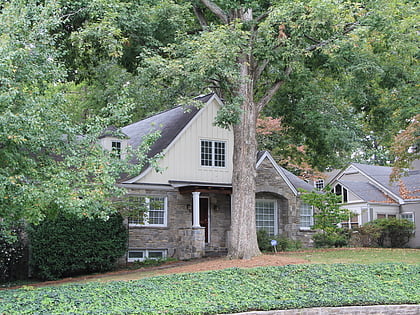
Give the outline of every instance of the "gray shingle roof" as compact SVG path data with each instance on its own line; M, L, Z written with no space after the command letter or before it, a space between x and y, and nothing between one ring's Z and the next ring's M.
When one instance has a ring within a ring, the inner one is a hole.
M396 201L390 198L380 190L370 183L368 182L353 181L349 181L339 180L338 182L353 193L357 195L361 199L368 202L392 203Z
M299 188L307 191L311 191L315 189L312 185L306 182L302 179L295 175L289 171L283 168L282 168L286 176L295 188L298 190Z
M401 181L405 187L408 191L408 195L406 194L401 194L400 183L398 182L390 182L390 176L392 171L392 167L370 165L357 163L352 163L352 164L377 182L381 184L390 191L404 199L420 198L420 170L409 171L406 176L401 177Z
M156 131L160 131L160 136L151 147L151 149L147 156L152 157L161 152L167 147L198 112L198 108L191 106L186 107L182 106L177 106L176 108L170 109L129 125L122 128L122 132L130 138L128 142L135 150L142 142L144 136ZM197 97L196 100L206 103L214 94L208 94L208 95Z

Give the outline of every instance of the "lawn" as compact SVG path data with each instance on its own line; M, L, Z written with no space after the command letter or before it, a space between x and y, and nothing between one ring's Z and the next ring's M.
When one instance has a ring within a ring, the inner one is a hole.
M218 314L254 310L284 309L329 306L392 304L420 304L420 264L398 264L308 264L273 267L261 267L248 269L232 268L208 272L177 274L147 278L134 281L116 281L103 283L95 282L36 288L26 287L20 289L0 291L0 314L61 314L65 313L80 314L94 313L107 314Z
M311 263L357 263L362 264L385 263L393 263L402 262L410 264L416 264L420 263L420 249L395 249L373 248L344 248L340 250L319 250L296 252L290 254L286 253L286 255L307 260Z

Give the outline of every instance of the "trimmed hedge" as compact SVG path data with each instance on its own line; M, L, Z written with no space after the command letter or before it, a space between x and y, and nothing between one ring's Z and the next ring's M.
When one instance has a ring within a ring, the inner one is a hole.
M31 254L30 264L32 268L34 277L44 280L51 280L67 276L72 276L85 273L102 272L113 269L118 258L124 255L126 250L128 234L126 228L123 224L123 217L119 214L114 214L106 221L98 219L92 219L68 218L61 215L54 219L44 221L40 224L36 226L32 226L28 229L30 242Z
M400 304L420 304L420 266L403 264L374 264L370 265L348 264L334 265L292 265L277 267L264 267L249 269L232 268L216 271L155 277L129 282L124 281L103 283L93 282L82 284L63 285L56 287L26 288L0 292L0 314L158 314L214 314L231 313L255 310L264 310L357 305Z

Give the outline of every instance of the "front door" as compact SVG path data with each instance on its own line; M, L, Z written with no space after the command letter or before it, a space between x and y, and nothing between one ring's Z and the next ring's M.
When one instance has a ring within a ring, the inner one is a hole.
M210 210L209 203L209 198L207 197L200 197L200 226L205 228L205 243L209 243L209 234L210 228L209 230L210 223L209 208Z

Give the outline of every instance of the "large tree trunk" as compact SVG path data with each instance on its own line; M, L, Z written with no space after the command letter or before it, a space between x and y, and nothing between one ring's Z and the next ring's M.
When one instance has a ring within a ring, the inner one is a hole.
M257 244L256 227L255 200L257 144L256 137L256 123L258 115L258 108L254 101L253 81L251 79L250 60L249 56L244 55L239 61L241 72L242 83L236 92L243 98L241 122L233 127L234 134L233 171L232 185L233 189L232 197L231 224L230 243L228 255L230 259L248 259L261 254Z

